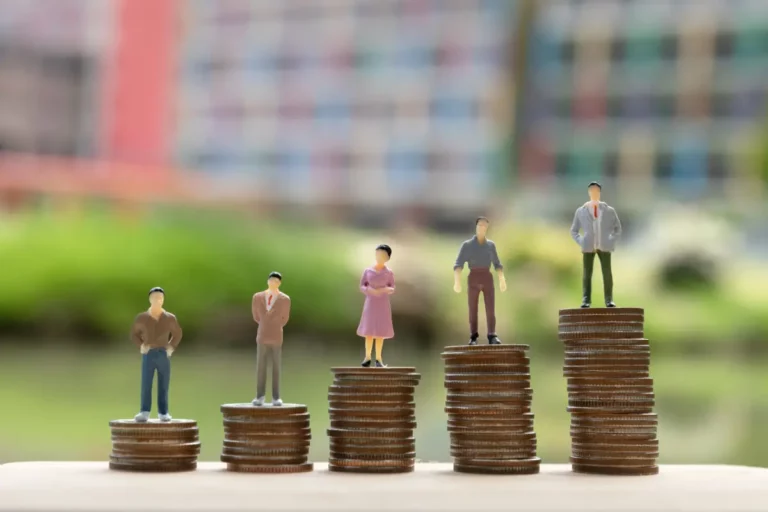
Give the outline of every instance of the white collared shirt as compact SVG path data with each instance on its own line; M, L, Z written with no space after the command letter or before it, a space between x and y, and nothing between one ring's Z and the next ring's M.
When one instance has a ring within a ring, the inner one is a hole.
M593 223L594 243L594 250L602 250L600 243L601 222L602 218L602 213L600 209L600 201L589 201L587 205L589 212L590 217ZM595 216L595 208L597 208L597 216Z
M278 293L273 293L269 291L265 294L266 307L267 311L270 311L274 305L279 295ZM271 296L271 301L270 299Z

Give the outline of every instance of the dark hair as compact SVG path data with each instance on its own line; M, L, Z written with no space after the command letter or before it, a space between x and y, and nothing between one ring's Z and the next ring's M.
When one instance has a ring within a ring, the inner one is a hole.
M282 277L281 273L277 272L278 271L274 271L269 274L268 279L275 278L280 279L278 280L282 281Z
M149 291L148 296L151 296L152 293L159 292L163 294L163 295L165 294L163 288L159 287L154 287Z
M380 250L384 251L388 254L388 258L391 258L392 251L391 247L385 244L382 244L376 247L376 251Z
M490 224L490 222L488 218L484 216L480 216L476 218L476 226L478 225L480 221L484 221L489 224Z
M602 189L602 188L599 182L595 181L593 181L589 183L588 188L591 188L592 186L596 186L600 189Z

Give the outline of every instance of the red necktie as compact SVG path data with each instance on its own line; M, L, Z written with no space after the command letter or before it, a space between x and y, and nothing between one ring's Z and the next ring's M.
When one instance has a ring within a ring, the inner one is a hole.
M270 306L271 305L272 295L269 295L268 297L268 301L267 306Z
M594 205L594 215L596 219L598 216L597 209L597 205Z

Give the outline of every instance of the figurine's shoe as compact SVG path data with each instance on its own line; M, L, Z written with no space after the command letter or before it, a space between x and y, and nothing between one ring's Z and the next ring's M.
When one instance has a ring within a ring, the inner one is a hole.
M475 333L471 335L470 338L468 345L475 345L477 344L477 340L479 336L478 333Z
M377 368L381 368L386 367L381 361L377 360L376 360L375 364Z
M172 418L170 414L166 413L167 414L160 414L158 415L158 419L163 422L168 422L172 420Z
M274 406L281 406L283 405L283 401L279 398L275 398L277 399L273 399L272 404Z
M491 345L499 345L502 343L501 342L497 335L493 334L495 335L489 335L488 338L488 343Z
M582 302L581 307L582 308L590 308L591 305L590 302L585 300L585 301Z
M367 367L366 368L371 366L372 361L369 359L366 360L361 363L362 368L363 367Z
M256 397L252 402L253 405L256 406L263 406L265 402L265 398L263 397Z
M617 307L615 303L611 300L610 299L606 301L606 307L611 308L613 308Z
M137 422L143 423L148 421L150 416L150 412L146 411L143 411L139 413L134 417L134 421Z

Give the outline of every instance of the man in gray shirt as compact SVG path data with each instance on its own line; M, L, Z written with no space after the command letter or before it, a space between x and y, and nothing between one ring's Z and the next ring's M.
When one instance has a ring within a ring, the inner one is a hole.
M489 269L492 264L498 275L500 288L503 293L506 289L506 283L502 265L499 258L495 244L485 236L490 222L486 217L477 217L476 222L476 235L472 238L463 242L454 266L454 292L461 293L461 274L465 264L469 264L470 272L468 278L468 300L470 331L469 345L476 345L478 337L478 316L479 294L483 293L486 315L488 339L489 344L501 344L496 332L495 303L495 291L493 277Z
M591 304L591 287L595 255L599 258L603 275L604 293L606 307L617 307L613 300L613 282L611 264L611 254L615 248L615 244L622 232L621 224L615 209L600 200L601 194L601 185L597 182L592 182L587 186L590 200L576 210L571 229L571 236L579 245L583 254L583 293L582 308L589 308Z

